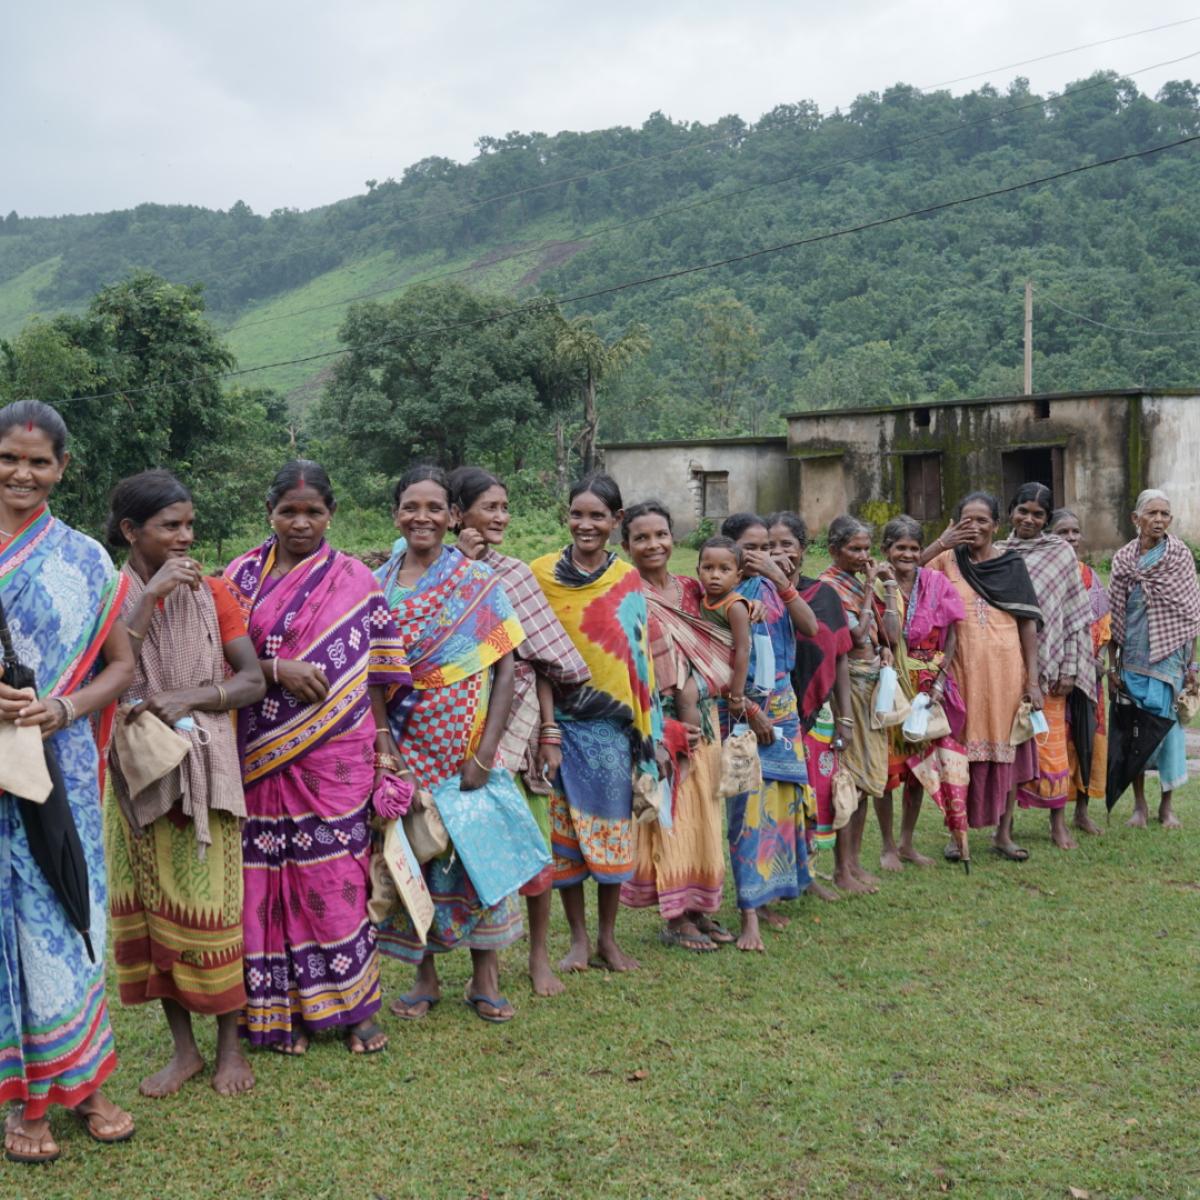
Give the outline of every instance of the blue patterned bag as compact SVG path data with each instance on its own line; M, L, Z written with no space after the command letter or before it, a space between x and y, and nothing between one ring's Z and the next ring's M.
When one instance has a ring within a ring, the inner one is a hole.
M453 846L483 905L492 907L539 874L551 861L545 842L526 800L507 771L493 768L484 787L471 791L461 792L459 775L452 776L433 789L434 800Z

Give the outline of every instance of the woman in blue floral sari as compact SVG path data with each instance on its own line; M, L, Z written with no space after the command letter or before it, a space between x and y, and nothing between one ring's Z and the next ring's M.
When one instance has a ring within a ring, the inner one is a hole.
M36 402L22 402L0 409L0 596L16 657L36 674L40 699L0 682L0 721L39 728L58 762L86 863L90 894L90 938L95 960L33 857L17 797L0 791L0 1104L15 1103L5 1122L5 1152L10 1161L50 1162L61 1154L46 1117L51 1104L73 1109L91 1138L106 1143L129 1139L134 1120L99 1092L116 1061L105 998L104 975L107 902L100 800L103 753L115 701L133 680L133 658L127 634L118 621L124 585L102 546L51 516L46 501L68 464L66 427L55 410Z
M818 629L813 612L769 553L769 531L765 518L742 512L725 519L720 532L738 543L742 550L743 579L737 590L748 599L762 602L765 610L764 622L754 626L746 697L739 712L735 698L719 704L723 738L728 736L735 721L745 720L757 737L763 779L761 790L727 798L728 839L741 923L738 949L764 951L759 918L773 928L785 928L788 920L768 907L772 903L799 897L813 882L808 869L804 806L808 781L797 702L790 676L795 662L797 633L810 638ZM766 687L767 664L764 637L770 641L770 657L774 658L773 681Z

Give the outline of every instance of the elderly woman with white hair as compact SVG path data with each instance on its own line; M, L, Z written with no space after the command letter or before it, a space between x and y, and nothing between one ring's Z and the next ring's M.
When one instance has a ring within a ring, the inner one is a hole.
M1163 491L1150 488L1139 495L1132 518L1138 535L1114 555L1110 586L1113 643L1117 650L1120 683L1139 706L1163 716L1177 716L1176 703L1181 691L1197 689L1200 671L1195 660L1195 643L1200 630L1200 587L1192 551L1184 542L1169 533L1172 516L1170 501ZM1187 762L1184 730L1177 719L1147 767L1158 771L1162 795L1158 815L1162 827L1177 828L1180 824L1171 807L1172 792L1187 781ZM1128 825L1145 828L1148 817L1143 775L1134 780L1135 809Z

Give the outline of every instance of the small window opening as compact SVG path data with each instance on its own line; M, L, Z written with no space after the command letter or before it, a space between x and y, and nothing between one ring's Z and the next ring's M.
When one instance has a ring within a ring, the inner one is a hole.
M1050 416L1050 403L1049 399L1036 399L1034 402L1034 419L1048 419Z
M916 427L923 428L928 428L931 423L931 413L929 408L924 407L913 410L913 422Z

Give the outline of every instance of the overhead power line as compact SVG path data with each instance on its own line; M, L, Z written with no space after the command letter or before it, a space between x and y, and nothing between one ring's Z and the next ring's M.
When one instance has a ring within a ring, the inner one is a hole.
M711 138L647 155L638 155L608 167L602 167L557 179L547 180L508 192L500 192L450 209L432 208L415 214L393 224L390 228L397 229L438 217L461 216L493 204L567 184L572 184L615 174L647 163L660 162L697 150L706 150L717 145L727 145L732 135L723 133L721 137ZM1164 25L1157 25L1150 29L1143 29L1060 50L1027 62L1036 62L1065 55L1115 42L1121 42L1165 29L1172 29L1176 25L1187 25L1200 16ZM260 270L288 263L309 251L298 251L275 258L265 259L257 265ZM980 71L948 82L960 83L1006 69L1002 67L992 67L987 71ZM260 322L233 325L231 329L247 329ZM943 84L932 84L917 91L932 91ZM463 268L449 274L463 274L471 268ZM1172 60L1155 66L1171 66L1173 62L1183 60ZM1144 67L1145 71L1152 71L1155 67ZM263 320L275 320L281 318L269 317ZM847 105L834 108L836 112ZM431 278L443 278L447 276L438 275ZM506 262L506 257L495 262ZM1025 64L1010 64L1010 66L1021 66ZM217 276L209 276L210 281ZM1129 72L1136 75L1142 72ZM305 312L314 311L306 308Z
M1198 134L1151 147L1065 169L1050 174L838 229L787 241L740 254L659 273L558 299L559 306L605 297L628 290L739 264L762 257L880 228L913 218L931 215L954 208L1052 183L1101 168L1145 158L1200 141ZM346 347L219 373L208 373L131 388L67 398L57 402L58 408L70 403L121 398L190 384L243 377L266 370L330 359L365 350L404 343L420 337L451 332L518 317L546 306L548 297L509 310L463 321L413 331L396 337L380 339L358 347Z
M1200 338L1200 330L1166 330L1119 326L1096 320L1081 313L1072 310L1038 293L1038 300L1067 315L1097 327L1120 333L1154 337Z
M586 243L612 233L786 183L813 177L846 165L869 160L919 143L966 132L1057 101L1108 85L1108 79L1098 79L1055 95L1032 100L966 123L958 123L927 133L889 143L885 146L749 185L701 197L689 202L599 228L587 234L560 242L527 247L488 261L416 278L412 277L345 297L234 325L226 333L232 333L310 313L344 306L398 291L409 286L452 278L545 252L565 243ZM1200 50L1125 73L1130 78L1166 66L1172 66L1199 56Z
M1031 65L1085 50L1091 49L1140 36L1190 24L1200 20L1200 15L1160 25L1053 52L1016 62L990 68L984 71L962 76L921 87L922 91L934 90L985 75Z

